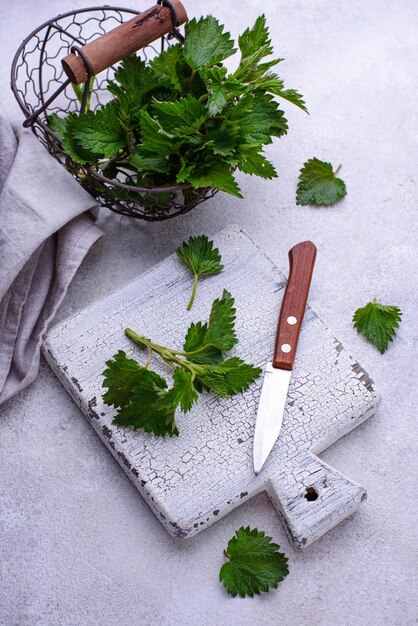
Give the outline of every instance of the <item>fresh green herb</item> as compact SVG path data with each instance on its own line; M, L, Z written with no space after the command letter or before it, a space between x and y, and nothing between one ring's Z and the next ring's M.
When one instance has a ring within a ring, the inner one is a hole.
M194 280L191 297L186 309L190 310L194 301L199 277L216 274L220 272L223 268L221 261L221 256L218 249L213 247L213 241L209 241L207 236L202 235L195 237L191 236L187 243L183 241L183 245L176 250L177 255L181 262L193 272Z
M224 291L222 297L213 302L208 322L192 323L187 332L182 350L171 349L157 344L129 329L125 330L126 335L138 345L148 350L148 359L143 366L133 359L128 358L121 350L106 363L107 369L103 372L104 380L103 385L107 390L103 397L106 404L119 409L113 423L126 427L141 429L159 436L179 434L175 421L175 412L178 407L184 412L188 412L198 398L198 394L202 389L211 390L223 397L231 396L247 389L261 373L261 369L248 364L237 357L224 358L224 353L229 351L237 342L234 327L236 311L234 305L234 300L228 292ZM160 356L166 364L173 368L173 385L169 389L165 379L153 371L149 369L154 353Z
M383 354L388 347L389 342L393 341L395 334L395 329L399 328L399 324L401 320L402 312L398 307L394 306L383 305L379 303L375 299L363 307L356 310L353 317L353 323L358 332L362 334Z
M47 116L47 120L49 128L55 133L56 133L62 142L63 138L66 126L66 118L60 117L57 113L53 113Z
M289 572L287 564L288 560L283 553L279 553L280 546L271 542L271 537L266 536L264 532L253 529L241 527L228 543L228 548L223 552L228 560L221 568L219 578L232 596L253 596L263 591L267 592L271 588L276 588Z
M230 73L222 62L237 51L230 35L213 16L190 20L186 25L185 46L171 45L147 64L135 55L126 58L119 66L107 88L115 99L94 112L90 111L82 115L71 114L65 118L65 125L55 117L50 116L48 123L58 131L65 151L79 164L87 163L114 177L120 173L130 184L145 187L156 187L187 183L197 188L212 187L242 198L233 173L236 168L242 172L270 179L277 176L274 166L264 156L263 147L287 132L287 121L275 98L287 101L306 111L306 107L301 95L291 89L285 89L283 82L271 69L283 59L269 59L273 51L264 14L238 38L240 58L236 72Z
M334 172L331 164L321 161L314 157L306 162L300 171L299 181L297 186L296 201L297 205L331 205L335 203L346 195L346 187L344 181L336 176L341 168L341 164Z

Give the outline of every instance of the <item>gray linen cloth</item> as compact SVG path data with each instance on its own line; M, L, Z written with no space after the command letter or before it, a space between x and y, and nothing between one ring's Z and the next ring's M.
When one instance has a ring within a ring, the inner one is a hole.
M13 127L0 108L0 404L28 385L36 378L39 367L42 336L57 310L81 262L92 245L102 234L91 215L84 213L98 204L47 151L30 130Z

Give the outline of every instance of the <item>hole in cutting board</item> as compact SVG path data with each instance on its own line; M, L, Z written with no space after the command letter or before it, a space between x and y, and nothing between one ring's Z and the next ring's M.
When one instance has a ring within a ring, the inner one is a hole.
M306 489L304 497L309 501L315 501L318 497L318 493L316 489L314 487L310 486L306 488Z

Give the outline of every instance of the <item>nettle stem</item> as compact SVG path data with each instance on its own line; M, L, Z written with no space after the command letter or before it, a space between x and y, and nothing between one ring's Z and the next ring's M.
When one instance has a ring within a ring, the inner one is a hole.
M339 172L342 167L342 164L339 164L334 172L335 177Z
M149 367L154 352L158 354L170 367L175 368L176 366L180 366L191 372L193 379L195 378L198 366L178 357L181 354L187 354L154 343L147 338L138 334L129 328L124 330L126 336L132 340L133 342L141 347L146 347L148 350L148 358L144 366L145 368Z
M224 551L223 551L226 558L229 558L227 559L231 560L231 557L225 548Z
M197 287L198 279L198 275L196 274L194 274L194 279L192 292L190 300L187 306L187 310L190 310L193 304L195 298Z

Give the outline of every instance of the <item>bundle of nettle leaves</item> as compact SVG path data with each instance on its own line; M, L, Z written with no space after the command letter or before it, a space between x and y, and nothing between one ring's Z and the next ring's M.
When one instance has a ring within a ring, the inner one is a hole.
M188 183L195 187L212 187L242 197L233 173L236 168L243 172L270 179L277 176L276 170L263 154L263 146L272 142L272 138L287 134L287 121L275 98L285 99L306 111L305 103L296 91L284 88L283 80L269 70L283 59L265 60L273 51L264 15L259 17L252 28L245 31L238 40L241 57L236 71L230 74L222 62L236 52L234 41L213 16L187 22L184 45L171 45L147 64L135 55L128 57L121 63L107 88L115 98L94 112L60 118L55 115L48 117L50 126L61 138L65 151L78 163L91 165L101 170L104 175L114 179L120 167L130 171L129 182L148 188Z

